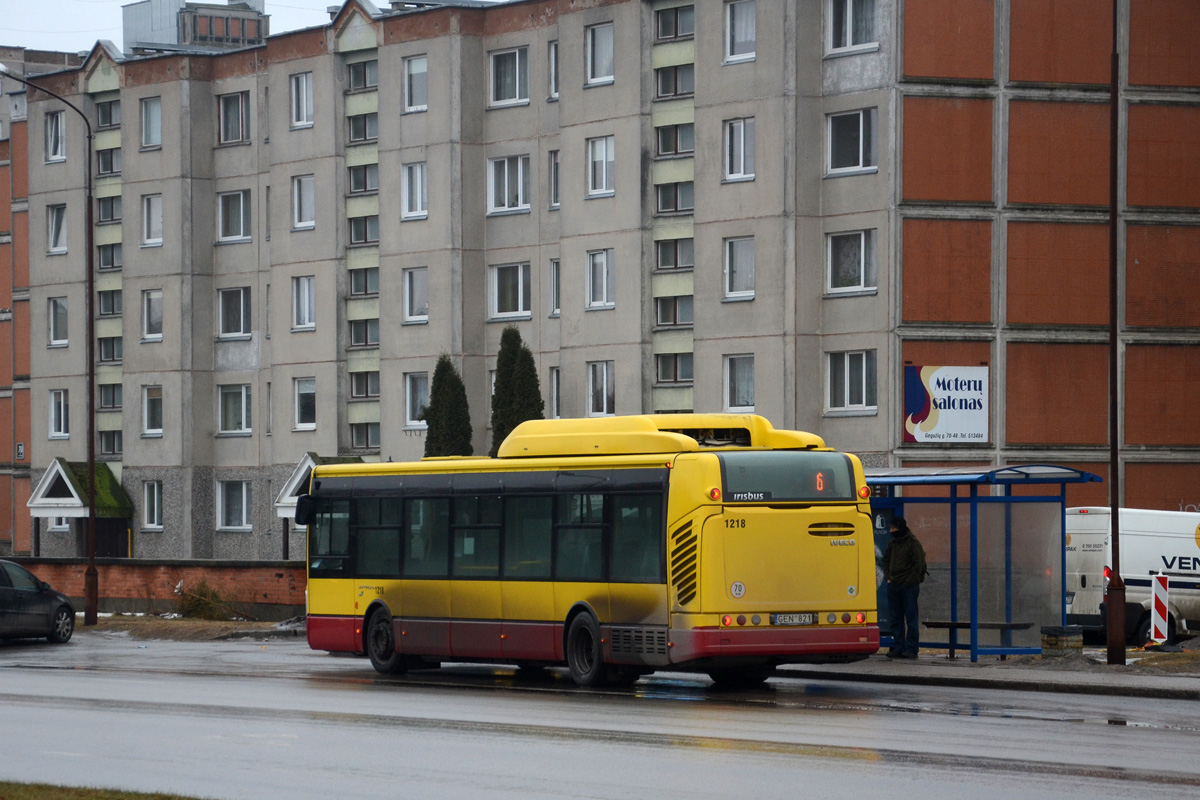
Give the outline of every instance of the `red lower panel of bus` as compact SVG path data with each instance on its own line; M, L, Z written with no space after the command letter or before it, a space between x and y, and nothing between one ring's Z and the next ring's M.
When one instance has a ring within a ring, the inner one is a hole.
M316 616L310 615L307 619L307 638L311 649L338 652L363 652L361 629L361 619L356 617L328 616Z
M845 626L847 627L795 628L774 627L768 628L715 628L671 629L670 634L670 661L678 664L693 660L707 658L758 656L782 658L795 657L801 660L810 657L863 654L870 654L879 650L880 634L878 626Z
M561 624L544 622L458 621L401 618L393 621L400 652L413 655L468 658L490 658L520 661L559 661L563 660ZM307 637L311 649L339 652L362 652L361 618L334 616L308 616Z

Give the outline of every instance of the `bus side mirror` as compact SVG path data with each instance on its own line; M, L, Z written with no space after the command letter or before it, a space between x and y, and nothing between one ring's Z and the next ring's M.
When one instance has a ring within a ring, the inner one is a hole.
M297 525L306 527L312 524L315 516L315 502L310 495L304 494L297 498L295 517L294 518Z

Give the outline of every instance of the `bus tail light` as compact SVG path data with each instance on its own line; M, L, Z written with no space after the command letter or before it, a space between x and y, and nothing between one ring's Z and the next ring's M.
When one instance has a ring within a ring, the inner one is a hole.
M856 616L856 622L859 624L865 624L865 614L859 611Z
M842 615L842 623L849 623L851 620L851 616L849 612L844 612Z
M728 626L732 625L733 621L732 617L729 615L724 615L721 621L723 626Z

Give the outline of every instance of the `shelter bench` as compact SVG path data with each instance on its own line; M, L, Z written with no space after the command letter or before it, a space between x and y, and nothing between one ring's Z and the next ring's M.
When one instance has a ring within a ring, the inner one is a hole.
M954 659L956 649L969 649L969 644L965 647L957 643L957 630L970 630L972 626L971 620L930 620L922 623L925 627L933 629L946 629L950 631L949 648L949 658ZM1034 622L989 622L979 621L976 626L981 630L998 630L1004 635L1016 630L1027 630L1033 626ZM1001 660L1006 660L1006 656L1000 655Z

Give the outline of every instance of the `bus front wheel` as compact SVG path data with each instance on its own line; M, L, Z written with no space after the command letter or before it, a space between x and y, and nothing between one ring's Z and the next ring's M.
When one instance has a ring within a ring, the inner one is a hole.
M579 687L593 687L602 685L606 674L598 622L590 613L584 612L574 617L569 625L566 646L566 655L571 678Z
M396 652L396 644L393 620L389 612L381 608L371 616L367 631L367 649L372 665L380 674L401 674L406 671L407 663L404 656Z

